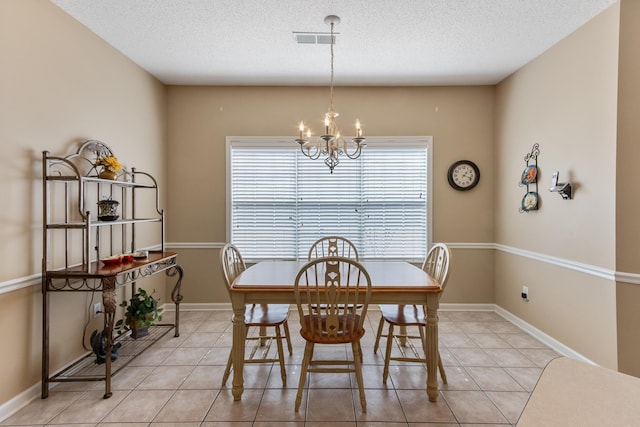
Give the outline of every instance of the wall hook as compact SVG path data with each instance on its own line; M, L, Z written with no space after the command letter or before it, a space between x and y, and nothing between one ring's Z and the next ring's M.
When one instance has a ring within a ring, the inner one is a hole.
M564 200L571 200L572 196L572 188L571 183L559 183L558 180L559 172L557 171L553 174L552 179L551 188L549 188L549 192L555 192L559 193Z

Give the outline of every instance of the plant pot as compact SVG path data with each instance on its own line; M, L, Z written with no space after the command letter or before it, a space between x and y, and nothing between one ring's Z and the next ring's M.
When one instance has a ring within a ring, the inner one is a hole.
M149 335L149 327L144 327L140 328L132 326L131 329L131 338L136 339Z
M120 203L117 201L108 199L106 200L102 200L97 202L98 208L98 219L102 221L113 221L118 219L117 209Z
M114 171L106 169L105 169L99 173L99 178L104 179L111 180L115 180L117 177L117 173Z

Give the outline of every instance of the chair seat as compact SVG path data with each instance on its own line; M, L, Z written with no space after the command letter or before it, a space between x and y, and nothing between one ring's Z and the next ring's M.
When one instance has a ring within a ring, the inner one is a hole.
M326 316L309 315L305 315L301 323L305 323L300 332L302 337L306 340L316 343L327 344L332 344L349 343L359 339L363 336L365 332L364 328L356 328L351 330L352 325L358 325L360 322L360 315L341 315L337 316L337 324L342 328L345 323L349 333L345 333L346 330L338 329L328 332L329 328L326 324ZM316 326L314 327L310 326L313 321ZM320 321L320 327L317 326Z
M248 326L275 326L284 323L288 318L290 306L287 304L257 304L253 305L247 305L245 312L245 324Z
M425 317L423 307L418 305L380 305L381 314L385 321L396 326L426 326Z

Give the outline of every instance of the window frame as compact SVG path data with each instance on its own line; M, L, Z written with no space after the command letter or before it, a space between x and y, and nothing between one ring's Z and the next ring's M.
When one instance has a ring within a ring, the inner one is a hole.
M367 146L379 148L408 147L426 147L426 186L427 190L426 201L426 230L427 234L426 249L431 248L433 233L432 224L433 184L433 136L367 136L366 140ZM225 212L226 216L225 223L226 241L229 242L231 238L231 222L232 216L231 195L232 191L231 186L231 160L232 146L237 146L261 148L267 147L278 148L290 148L295 147L295 136L226 136L225 148L226 206ZM340 161L347 162L351 160L343 156ZM403 261L422 262L422 260L403 260ZM366 156L367 147L361 155ZM256 260L246 259L245 261L251 262ZM392 261L393 259L386 258L383 260ZM315 160L307 160L321 162L321 159Z

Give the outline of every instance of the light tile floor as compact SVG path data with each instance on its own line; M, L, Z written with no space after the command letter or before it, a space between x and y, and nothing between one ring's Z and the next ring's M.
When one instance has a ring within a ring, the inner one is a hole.
M368 315L368 331L362 342L367 406L367 414L361 412L355 378L346 374L311 374L299 413L293 411L304 344L298 333L297 315L294 311L289 321L293 344L293 356L286 355L287 385L283 388L278 364L245 366L245 391L241 401L233 402L229 382L223 387L221 381L231 344L230 311L203 312L181 312L181 336L177 338L170 332L115 376L112 381L113 397L103 400L104 383L60 383L53 387L48 399L37 399L1 423L2 426L127 426L195 427L200 426L291 426L387 426L391 427L500 426L515 425L545 365L558 354L494 312L441 311L439 324L440 352L449 382L445 386L439 378L440 395L436 403L429 402L425 391L426 371L421 364L396 362L390 369L390 379L385 387L382 382L383 356L372 352L379 314L373 306ZM332 346L328 353L347 349Z

